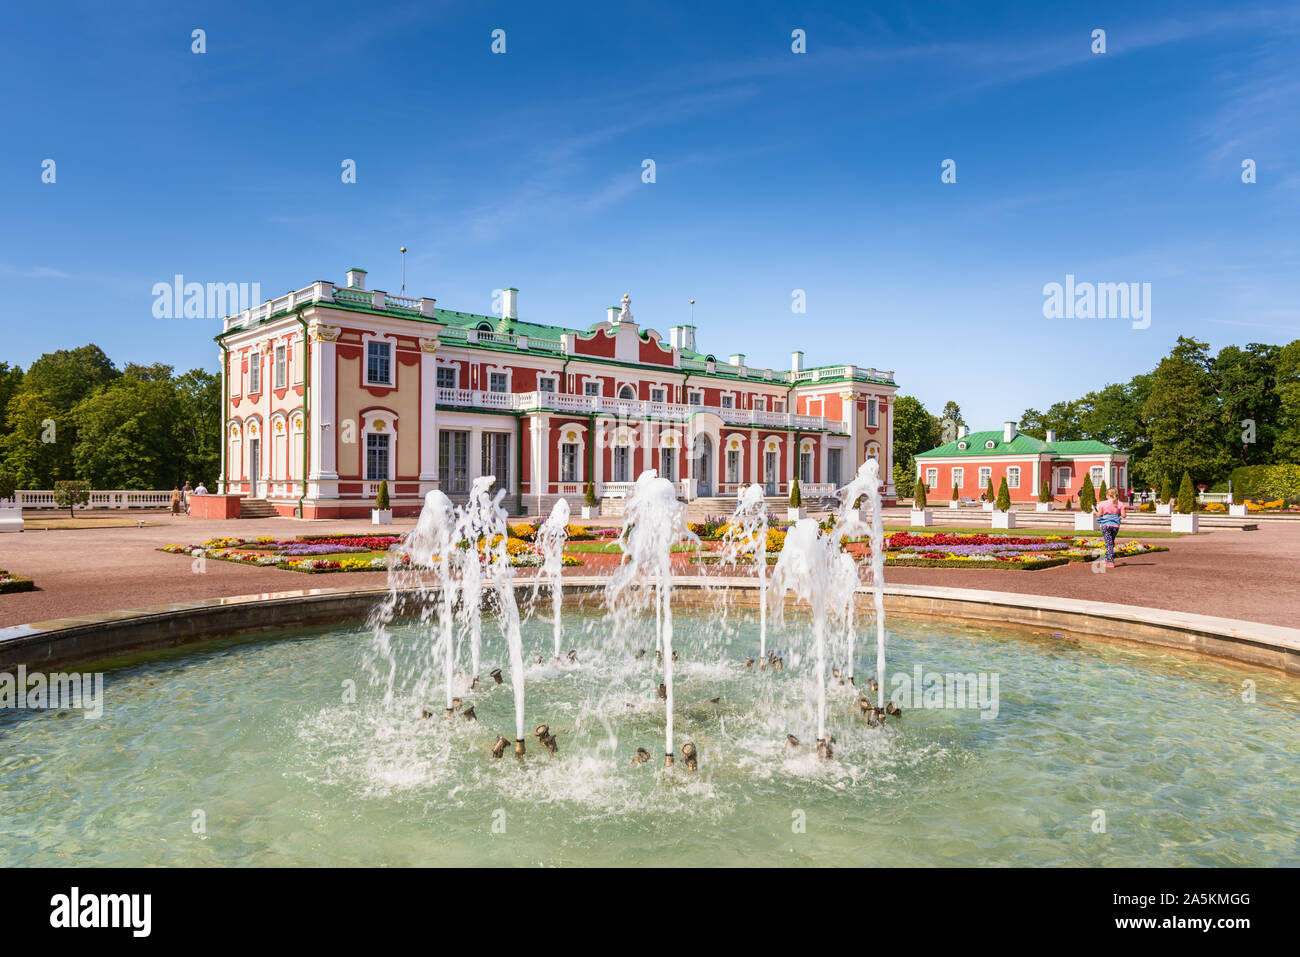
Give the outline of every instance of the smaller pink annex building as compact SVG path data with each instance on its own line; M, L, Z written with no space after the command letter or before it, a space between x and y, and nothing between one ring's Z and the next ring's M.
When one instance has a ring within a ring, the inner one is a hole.
M915 456L918 477L925 481L928 497L935 501L948 500L955 485L959 497L977 499L992 480L995 491L1006 477L1012 503L1036 503L1041 482L1047 480L1050 496L1060 503L1068 496L1077 501L1085 476L1090 476L1095 489L1103 482L1126 493L1129 481L1129 454L1096 440L1058 441L1053 432L1048 431L1046 441L1016 432L1016 421L1007 421L1001 431L981 431L967 434L964 427L959 428L956 440Z

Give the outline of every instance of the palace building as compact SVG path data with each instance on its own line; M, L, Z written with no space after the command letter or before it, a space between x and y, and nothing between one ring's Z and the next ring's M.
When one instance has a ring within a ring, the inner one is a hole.
M222 493L242 496L251 508L310 518L365 515L372 507L380 480L388 480L393 509L400 515L417 513L428 490L439 488L456 501L478 476L491 475L508 493L505 505L516 513L546 513L559 495L580 506L588 487L605 502L623 497L639 473L652 468L676 483L683 500L716 499L727 512L741 486L761 482L770 496L787 496L795 474L805 496L825 495L849 480L868 455L880 460L887 498L892 496L892 404L896 388L892 373L846 364L805 368L802 352L794 351L789 371L751 368L739 352L723 360L697 350L694 325L673 325L665 336L634 321L629 296L586 329L539 325L518 318L518 290L504 290L500 317L444 310L430 298L408 298L366 288L366 271L352 268L342 288L324 280L226 318L220 336L223 400Z
M1077 501L1085 476L1090 477L1095 490L1104 482L1125 492L1129 481L1127 453L1096 440L1058 441L1054 432L1048 430L1045 441L1017 432L1017 422L1007 421L1001 431L986 431L967 434L965 427L960 427L954 440L931 450L916 455L917 477L925 482L928 500L947 501L955 485L959 497L978 500L992 479L995 494L1005 476L1012 503L1036 502L1042 481L1047 480L1050 497L1063 501L1068 496Z

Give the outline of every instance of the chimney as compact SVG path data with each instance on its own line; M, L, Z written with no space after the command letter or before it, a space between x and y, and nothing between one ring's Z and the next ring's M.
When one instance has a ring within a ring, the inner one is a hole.
M612 325L617 323L617 319L619 312L619 307L615 306L610 306L606 308L607 314L607 321Z
M1049 443L1054 443L1056 440L1056 434L1054 430L1046 430L1046 441Z
M745 354L733 354L729 356L729 363L736 366L745 366Z
M346 274L347 280L347 287L352 289L365 290L366 270L354 267L348 270Z
M518 318L517 306L518 292L517 288L511 287L503 290L502 301L502 314L503 318L513 320Z
M673 348L695 351L695 327L691 325L670 326L670 342Z
M967 434L967 427L963 425L958 426L956 436L958 440L965 438Z
M803 371L803 364L804 352L796 350L791 354L791 372L798 373Z
M1003 439L1004 443L1009 443L1014 439L1016 432L1016 421L1004 421Z

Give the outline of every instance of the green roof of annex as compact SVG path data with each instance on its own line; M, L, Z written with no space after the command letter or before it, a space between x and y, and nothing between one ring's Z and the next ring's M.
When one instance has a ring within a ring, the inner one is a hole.
M1066 457L1084 455L1127 455L1123 451L1096 440L1055 441L1047 442L1022 433L1016 433L1010 442L1005 441L1004 430L972 432L963 437L925 452L919 453L914 458L985 457L1000 455L1031 455L1052 454Z

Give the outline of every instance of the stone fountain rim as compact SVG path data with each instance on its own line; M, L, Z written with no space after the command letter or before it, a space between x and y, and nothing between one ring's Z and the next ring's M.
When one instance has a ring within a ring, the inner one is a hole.
M931 617L1027 630L1037 634L1133 643L1254 668L1264 668L1300 678L1300 629L1178 611L1058 597L939 586L885 584L886 614L908 617ZM365 615L377 597L388 592L386 584L357 587L305 589L186 601L0 628L0 674L24 665L31 671L119 657L123 655ZM755 579L690 575L673 577L673 587L688 602L709 586L725 586L740 595L758 591ZM584 595L603 589L608 579L602 576L570 576L563 579L566 597ZM535 580L521 577L514 582L517 590L533 590ZM871 588L859 586L859 603L870 604Z

